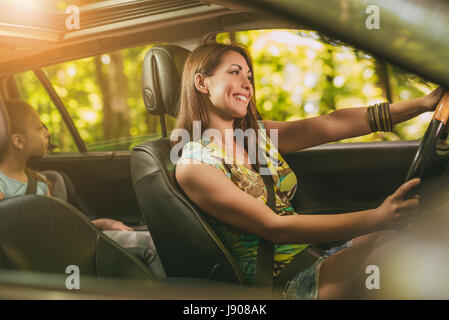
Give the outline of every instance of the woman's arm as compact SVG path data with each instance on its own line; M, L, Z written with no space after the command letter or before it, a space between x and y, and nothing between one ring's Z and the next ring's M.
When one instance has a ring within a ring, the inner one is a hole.
M285 121L287 122L264 120L263 122L267 130L267 134L270 135L270 130L278 129L278 149L283 154L293 152L322 144L367 134L371 132L370 126L366 115L367 111L367 107L360 107L358 108L346 108L335 111L327 115L294 121ZM405 101L390 104L391 121L395 124L405 121L425 112L434 110L444 91L442 88L438 88L428 95L423 97Z
M399 214L399 210L417 205L417 199L402 201L403 192L416 185L416 181L403 185L398 193L390 197L377 209L334 215L302 215L280 216L276 214L266 205L240 189L219 170L193 159L193 164L178 164L176 168L176 179L181 187L190 199L206 212L224 223L257 235L274 243L318 243L329 242L351 238L390 227L408 215L407 210Z

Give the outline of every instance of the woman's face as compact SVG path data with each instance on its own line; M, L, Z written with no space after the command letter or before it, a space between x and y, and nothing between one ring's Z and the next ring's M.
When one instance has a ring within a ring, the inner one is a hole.
M253 88L251 82L252 75L244 57L239 53L234 51L230 51L223 55L221 64L216 69L213 75L204 79L204 84L208 92L211 103L214 107L212 111L218 113L221 117L228 118L241 118L246 115L248 106L253 93Z

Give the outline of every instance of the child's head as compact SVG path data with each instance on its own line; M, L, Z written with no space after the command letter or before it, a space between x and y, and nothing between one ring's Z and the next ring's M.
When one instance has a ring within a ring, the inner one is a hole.
M45 154L47 150L49 142L49 133L45 128L41 121L38 113L28 104L19 100L7 100L5 103L6 109L9 116L11 131L11 137L9 147L7 152L14 152L24 157L41 156Z

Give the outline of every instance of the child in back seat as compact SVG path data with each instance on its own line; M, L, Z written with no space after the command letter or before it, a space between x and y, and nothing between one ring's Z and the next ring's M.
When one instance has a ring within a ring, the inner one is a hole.
M5 102L6 108L10 119L11 133L11 140L10 145L6 153L0 155L0 199L13 196L25 194L28 183L28 175L37 180L37 189L36 194L51 196L50 191L50 185L45 176L36 171L29 168L26 164L29 158L33 156L43 156L47 151L49 140L49 133L41 121L38 113L30 106L26 103L18 100L10 100ZM102 230L124 230L130 231L134 230L119 221L111 219L98 219L91 221Z
M46 177L38 172L28 167L26 164L29 158L33 156L42 156L47 152L50 134L41 121L38 113L28 104L19 100L10 100L5 102L6 110L9 116L11 131L10 143L6 152L0 155L0 200L4 198L25 194L28 186L28 177L34 178L37 182L36 194L51 196L50 189L50 184ZM157 276L164 277L165 274L156 253L150 234L148 233L134 231L132 228L117 220L104 218L91 221L109 236L138 256ZM126 235L117 231L128 231ZM137 246L133 248L133 243Z

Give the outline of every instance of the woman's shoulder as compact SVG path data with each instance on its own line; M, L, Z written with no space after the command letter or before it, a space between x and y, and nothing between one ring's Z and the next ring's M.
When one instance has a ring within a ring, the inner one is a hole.
M221 155L213 148L208 144L203 141L188 141L183 147L181 156L177 163L181 162L182 163L199 163L197 162L203 163L217 167L219 167L222 162ZM197 161L190 161L187 161L192 159Z
M206 146L200 141L190 141L186 143L185 143L183 147L182 148L182 156L184 156L185 152L203 152L203 149L206 149Z
M209 151L205 145L203 145L203 143L199 141L189 141L182 147L182 151L181 155L180 160L185 159L194 159L203 154L209 152Z

